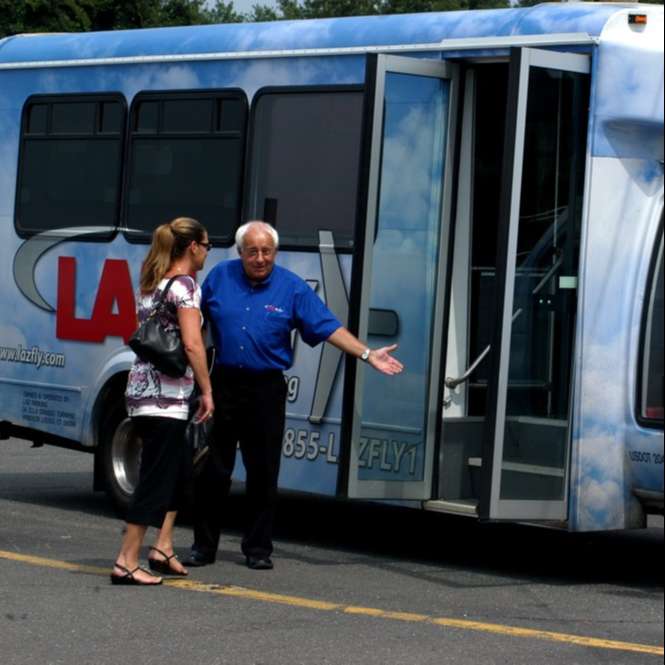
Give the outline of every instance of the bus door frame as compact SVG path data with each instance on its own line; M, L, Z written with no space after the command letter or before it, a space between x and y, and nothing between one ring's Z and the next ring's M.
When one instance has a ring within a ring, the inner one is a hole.
M516 255L519 226L530 70L535 67L591 75L591 55L527 48L512 48L511 52L508 94L508 112L506 126L502 194L498 233L496 325L492 348L500 350L491 354L491 368L482 459L492 463L482 465L481 486L478 515L485 520L567 521L570 475L571 417L574 400L572 385L568 418L568 448L565 460L563 496L561 500L509 500L501 498L501 490L511 336L513 314Z

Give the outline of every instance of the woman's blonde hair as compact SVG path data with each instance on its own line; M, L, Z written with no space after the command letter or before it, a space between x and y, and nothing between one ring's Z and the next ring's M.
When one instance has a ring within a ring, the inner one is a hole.
M151 247L141 267L140 282L140 289L145 294L153 292L169 270L174 260L184 255L191 242L200 242L204 240L206 233L205 227L194 219L182 217L177 218L166 224L160 225L153 233Z

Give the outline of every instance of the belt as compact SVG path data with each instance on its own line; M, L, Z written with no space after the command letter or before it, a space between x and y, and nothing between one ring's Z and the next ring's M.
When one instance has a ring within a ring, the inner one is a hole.
M216 364L214 368L214 372L219 374L223 377L228 378L249 381L259 381L277 378L284 379L284 375L283 371L278 369L266 370L252 370L244 368L240 368Z

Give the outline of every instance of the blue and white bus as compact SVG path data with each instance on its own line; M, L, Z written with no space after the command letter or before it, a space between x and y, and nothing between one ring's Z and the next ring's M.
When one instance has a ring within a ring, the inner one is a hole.
M205 224L215 245L208 265L235 256L232 236L242 221L260 217L276 225L282 237L280 263L303 277L344 323L373 346L397 343L406 373L390 381L327 346L311 349L294 336L295 364L288 376L289 396L280 488L348 499L395 501L430 511L555 525L572 531L639 528L650 511L663 511L663 6L567 3L512 9L76 34L22 35L0 40L0 435L95 452L95 488L106 488L121 506L132 494L140 448L124 410L123 392L132 356L125 343L132 330L138 272L153 227L178 215L192 216Z

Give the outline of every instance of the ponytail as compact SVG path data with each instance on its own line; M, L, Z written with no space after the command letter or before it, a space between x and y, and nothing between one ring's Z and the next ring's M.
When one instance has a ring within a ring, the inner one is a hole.
M198 221L188 218L178 218L168 223L157 227L153 233L151 247L141 267L140 280L140 291L145 294L152 293L157 287L169 270L174 260L184 255L191 242L197 242L202 241L206 233L205 229Z

